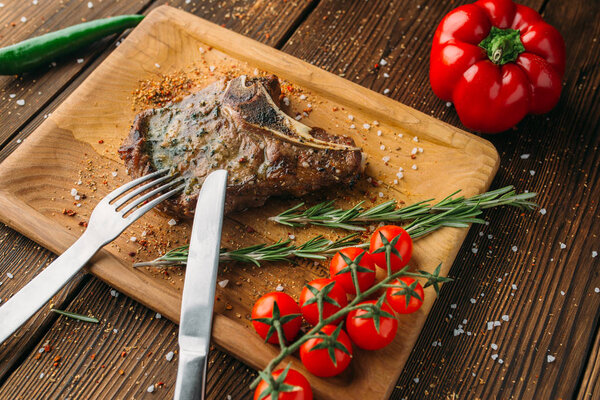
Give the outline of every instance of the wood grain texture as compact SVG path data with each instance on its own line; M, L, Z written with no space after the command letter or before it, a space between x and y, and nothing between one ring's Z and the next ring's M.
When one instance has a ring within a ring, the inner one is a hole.
M563 33L569 49L569 58L563 96L559 106L547 116L527 117L516 130L490 138L501 153L501 167L493 186L516 184L519 189L541 192L539 201L548 213L527 215L508 210L491 210L486 214L490 226L472 229L450 273L456 281L444 287L391 398L569 398L576 393L580 381L594 383L599 372L592 358L588 364L591 369L584 377L583 369L598 329L598 258L592 258L592 251L598 251L598 128L598 76L592 73L598 63L597 49L598 25L597 2L571 2L568 6L559 2L521 1L539 10L545 4L545 18ZM356 2L343 4L324 0L290 39L284 50L380 92L390 88L389 95L456 126L461 126L456 113L433 95L428 82L429 47L436 25L447 11L465 2ZM501 326L487 332L488 321L501 321ZM382 57L389 63L379 69L372 68ZM465 334L453 334L462 324ZM548 354L557 359L548 364ZM561 250L560 241L568 246Z
M173 397L178 358L177 326L164 318L158 318L154 312L93 278L83 289L77 299L70 304L67 310L86 315L93 315L100 320L99 324L85 323L61 317L37 343L27 359L2 387L2 397L11 399L54 398L86 399L91 398L136 399L150 397L149 388L154 387L153 398L167 399ZM249 378L253 373L240 362L217 350L212 350L209 357L207 397L211 399L224 399L228 394L236 399L247 398L249 381L234 382L229 378L234 372L245 373ZM48 352L38 352L46 343L52 349ZM166 356L173 351L171 362Z
M87 68L99 54L109 46L114 45L114 38L108 38L61 60L57 60L56 65L20 77L8 76L0 76L0 111L2 126L0 133L0 148L35 116L38 111L52 100L57 92L64 90L75 77ZM41 1L36 5L16 0L5 1L0 13L0 46L10 45L31 37L40 35L86 21L121 14L135 14L145 9L151 0L117 1L96 2L92 8L87 7L87 2L75 0L63 0ZM25 100L25 105L19 106L16 100Z
M351 135L371 158L367 173L387 184L391 183L399 166L409 169L411 164L418 163L418 171L408 173L397 187L361 188L378 198L377 192L408 202L431 197L441 198L461 187L467 195L485 191L497 167L495 150L488 143L348 82L256 43L168 8L156 9L55 112L44 124L3 163L2 186L11 192L10 201L25 209L32 206L48 219L34 215L44 223L16 220L7 213L2 214L5 220L21 231L34 234L50 249L60 250L60 240L42 238L66 226L75 233L79 219L88 217L92 205L110 189L122 182L123 168L113 155L134 114L127 112L128 96L136 86L138 79L184 68L198 57L194 53L202 43L216 49L204 55L206 65L233 66L242 72L257 67L292 81L317 107L306 120L308 124ZM313 380L316 392L325 397L335 392L356 396L366 389L379 398L389 392L389 384L400 370L433 301L431 294L422 311L401 321L405 336L393 344L390 352L367 353L357 351L355 367L343 377L333 380ZM90 270L116 287L172 319L177 319L182 275L178 271L169 280L159 279L151 271L132 270L127 255L135 246L124 237L98 256ZM240 316L247 315L257 294L273 288L253 268L231 269L223 275L231 274L231 281L248 281L249 287L225 289L222 297L232 304L239 318L216 316L214 332L215 343L233 352L253 366L265 365L274 349L261 343L260 338L239 327L250 324ZM419 268L432 270L441 261L450 265L466 232L447 229L417 243L414 259ZM234 217L224 231L238 238L239 222L252 225L266 240L273 241L285 234L285 229L262 226L267 211L258 210ZM76 218L65 217L59 213L73 201L63 196L78 178L82 181L81 192L87 192L89 201L82 201ZM318 275L314 268L295 268L286 274L291 293L297 292L303 283ZM356 115L356 123L378 121L383 134L374 144L367 129L357 132L348 126L347 113ZM165 227L166 217L154 215L127 231L138 232L144 226ZM411 160L410 151L417 134L425 153L418 161ZM166 238L186 238L187 226L182 224L170 229ZM305 230L296 234L299 242L314 234L314 230ZM437 170L452 173L457 179L449 184ZM351 202L362 199L365 195L356 191L348 193ZM381 153L380 146L400 149L404 151ZM47 191L43 196L32 182L32 177ZM332 105L347 111L331 116ZM381 380L370 379L370 375L390 377ZM235 245L246 245L245 239L236 239ZM271 202L273 212L277 212L277 203ZM389 153L392 160L379 159ZM116 176L110 177L108 171L117 171ZM369 365L367 371L359 365Z
M0 94L3 105L14 107L16 99L22 98L26 100L27 115L9 110L2 114L3 127L0 134L4 138L13 138L4 146L0 145L0 161L4 159L26 139L45 119L108 55L114 48L115 38L79 56L85 59L84 64L69 63L59 64L61 79L66 75L65 68L78 69L64 85L55 85L59 80L52 76L48 80L27 76L23 78L0 77ZM286 33L312 4L308 1L272 2L233 1L203 2L199 5L181 0L168 2L172 5L187 9L234 30L243 30L246 34L273 44L284 39ZM0 16L6 23L0 40L7 44L34 35L59 28L55 24L60 21L63 27L77 22L83 14L75 2L45 2L34 7L25 2L10 2L4 1L5 5ZM27 282L29 266L38 263L40 258L48 257L46 264L55 258L37 244L1 224L3 255L0 264L5 271L13 273L14 279L0 288L1 296L12 294ZM4 381L12 370L31 351L35 354L38 348L31 348L57 318L43 309L19 332L28 332L27 336L19 334L3 344L0 350L0 382ZM218 373L209 368L209 381L217 387L224 386L234 388L240 384L242 389L246 389L245 378L231 379L244 370L235 359L228 357L224 364L237 366L233 370L219 367ZM64 308L79 291L83 281L78 278L65 287L53 300L57 308ZM105 1L97 17L104 17L125 12L136 12L145 8L148 2L138 2L138 9L120 9L123 5ZM9 29L9 21L18 21L24 15L29 23ZM87 388L86 399L96 392L93 386ZM47 96L42 100L37 99L39 90ZM11 115L17 122L4 125ZM177 332L177 326L170 324L171 333ZM19 94L14 100L10 98L11 93ZM24 85L29 85L28 89L16 90ZM155 7L164 2L155 2L151 5ZM277 14L279 18L266 18ZM22 28L35 28L34 32ZM12 127L18 127L16 135ZM59 16L47 18L55 13ZM135 2L127 2L130 7ZM96 56L100 49L105 50Z

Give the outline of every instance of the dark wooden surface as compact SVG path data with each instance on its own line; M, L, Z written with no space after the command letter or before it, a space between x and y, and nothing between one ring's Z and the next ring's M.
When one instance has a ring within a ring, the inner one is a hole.
M599 171L600 105L598 98L600 52L600 1L525 0L521 2L538 10L565 36L568 57L562 98L557 108L545 116L528 117L513 131L489 138L501 153L501 166L493 187L514 184L521 190L537 191L545 214L500 209L485 212L490 225L472 228L450 274L456 281L444 287L391 398L398 399L509 399L600 399L599 313L600 257L592 258L592 251L600 251ZM427 75L430 42L436 25L446 12L465 1L416 0L392 1L358 0L178 1L170 3L289 53L460 127L455 111L432 94ZM0 398L149 398L147 388L154 383L157 398L172 397L177 357L168 363L166 354L177 349L176 326L123 295L112 297L110 288L93 277L80 275L52 300L58 308L97 315L102 321L98 325L80 323L40 311L18 334L0 347ZM118 38L109 38L45 71L22 77L0 77L0 162L45 119L112 50ZM146 12L163 1L93 1L93 9L83 1L40 1L37 5L16 0L3 0L0 10L0 46L89 19L125 13ZM5 301L55 256L8 228L0 225L0 297ZM248 384L255 372L217 349L211 355L209 374L209 398L249 398ZM487 321L501 321L501 325L488 332ZM382 57L389 61L385 67L373 69ZM459 324L469 333L453 336ZM47 342L51 352L38 353ZM26 101L24 106L15 105L18 98Z

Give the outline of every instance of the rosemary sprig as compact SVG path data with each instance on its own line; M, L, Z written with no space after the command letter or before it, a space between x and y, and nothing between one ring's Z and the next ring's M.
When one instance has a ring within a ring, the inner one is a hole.
M297 245L291 244L291 240L279 241L273 244L260 244L235 250L221 249L220 258L220 262L229 261L250 262L260 267L260 262L269 261L284 261L289 260L295 257L311 259L323 260L344 248L358 245L360 242L357 237L359 235L355 233L334 241L329 240L320 235L312 238L303 244ZM152 261L146 262L135 263L133 267L152 266L167 266L186 265L188 254L188 245L171 250L164 255Z
M99 323L99 320L93 317L90 317L83 315L67 311L60 310L52 308L50 311L51 311L69 318L79 320L85 322L95 323Z
M445 282L451 281L451 278L440 276L441 263L432 274L425 271L411 272L408 266L394 273L390 274L385 278L363 292L358 292L356 297L347 305L334 314L326 318L321 318L317 324L293 343L286 345L285 337L280 323L275 325L281 328L277 330L279 337L280 351L278 355L270 361L264 370L260 371L258 376L252 383L250 387L254 389L263 378L268 384L269 388L264 393L269 393L273 391L277 391L280 383L275 380L272 376L273 370L287 357L298 351L302 344L313 338L317 338L319 333L324 326L330 324L354 310L360 309L364 309L368 311L375 311L380 305L365 304L363 305L358 304L367 299L381 289L392 287L399 287L392 282L398 278L409 276L414 278L428 279L424 287L432 286L438 295L439 293L439 284ZM358 286L358 280L356 271L352 271L352 278L357 288ZM388 262L388 271L390 270ZM287 369L291 366L288 364Z
M324 202L303 210L304 203L299 204L269 219L275 222L292 227L301 227L309 225L314 225L360 231L366 230L362 225L377 222L395 222L420 220L418 233L425 234L430 230L421 227L426 225L434 230L442 226L466 227L471 223L482 223L480 219L475 218L483 209L505 205L516 207L520 209L534 209L538 205L529 200L535 197L537 193L525 193L517 194L513 186L506 187L467 198L462 196L454 198L461 190L454 193L435 204L430 204L434 199L425 200L406 207L399 208L395 200L388 201L368 209L363 208L364 200L348 209L335 208L333 201ZM442 216L437 219L433 216Z

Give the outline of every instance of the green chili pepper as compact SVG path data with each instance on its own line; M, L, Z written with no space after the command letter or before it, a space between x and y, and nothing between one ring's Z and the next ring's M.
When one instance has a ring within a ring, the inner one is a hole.
M85 47L106 36L120 32L128 28L134 27L145 17L141 15L123 15L110 18L96 20L76 25L54 32L35 37L7 47L0 48L0 75L12 75L30 71L47 64L63 56Z

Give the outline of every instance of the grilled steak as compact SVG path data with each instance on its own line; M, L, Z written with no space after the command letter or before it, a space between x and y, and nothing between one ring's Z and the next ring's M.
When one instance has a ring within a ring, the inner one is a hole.
M215 169L226 169L229 173L225 212L263 205L267 198L273 195L287 195L300 196L334 184L352 185L361 172L361 153L349 137L331 135L319 128L311 128L286 115L279 107L280 87L277 77L247 79L245 75L228 81L220 80L174 104L162 108L146 110L137 115L129 135L119 150L131 176L138 177L158 169L171 167L185 178L186 188L182 194L168 201L165 211L184 217L192 216L200 188L206 176Z

